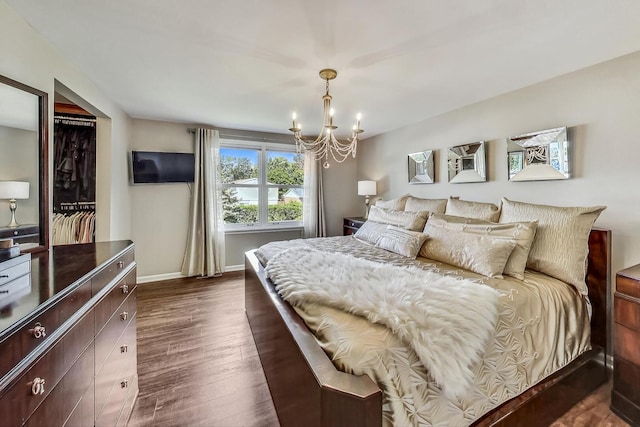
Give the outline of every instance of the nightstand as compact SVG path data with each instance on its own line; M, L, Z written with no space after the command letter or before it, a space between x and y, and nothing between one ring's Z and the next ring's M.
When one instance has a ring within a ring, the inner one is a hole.
M616 291L614 297L614 361L613 386L611 400L611 410L633 426L640 426L640 264L618 272L616 276Z
M343 220L343 234L345 236L354 234L364 223L367 219L363 217L345 217Z

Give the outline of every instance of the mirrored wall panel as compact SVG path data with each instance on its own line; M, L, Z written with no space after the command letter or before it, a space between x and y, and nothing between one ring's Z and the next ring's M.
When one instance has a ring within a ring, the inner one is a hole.
M408 154L408 182L411 184L429 184L435 182L434 154L433 150L424 150L426 151Z
M448 175L450 183L459 183L482 182L486 181L486 154L484 141L481 141L468 144L449 147L448 152Z
M507 138L507 155L508 175L510 181L524 181L568 179L570 175L570 158L566 127L560 127Z

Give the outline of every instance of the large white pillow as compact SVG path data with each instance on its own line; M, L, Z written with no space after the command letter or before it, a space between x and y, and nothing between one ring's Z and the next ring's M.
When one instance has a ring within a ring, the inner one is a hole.
M591 229L594 223L600 214L606 207L602 206L586 207L560 207L512 201L506 198L502 198L502 209L500 219L500 223L519 221L538 221L538 227L528 256L527 267L559 279L576 287L581 294L588 295L588 290L585 282L586 274L586 262L588 254L588 241Z
M390 225L388 225L385 231L376 244L377 247L411 258L415 259L427 237L424 233L418 232L408 230Z
M498 239L483 235L468 233L463 230L452 230L427 223L423 232L428 236L419 253L420 256L443 262L469 270L490 277L502 277L505 266L516 245L515 241L510 240Z
M434 213L444 214L447 204L447 199L432 199L420 198L409 196L406 201L404 209L406 211L411 211L415 212L424 211L428 211Z
M388 225L381 223L367 220L356 232L353 236L361 240L371 243L375 245L387 229Z
M477 219L459 217L447 215L432 214L429 218L427 224L451 230L486 236L497 239L514 241L516 245L507 262L504 268L504 274L520 279L524 279L524 272L526 268L528 256L535 234L537 226L537 221L533 221L506 223L499 224Z
M414 231L422 231L428 216L428 212L410 212L384 209L377 206L372 206L367 220L391 225Z
M401 211L405 209L405 205L407 200L410 195L406 194L398 198L389 200L383 200L381 199L377 200L375 206L386 209L395 210Z
M448 215L479 219L492 222L498 222L500 215L500 207L494 204L490 203L477 202L461 200L456 198L449 198L446 207L445 213Z

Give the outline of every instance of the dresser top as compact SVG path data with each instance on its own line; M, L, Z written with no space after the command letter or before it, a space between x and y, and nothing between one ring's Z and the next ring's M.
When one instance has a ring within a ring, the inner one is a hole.
M0 341L8 332L11 327L38 310L61 297L82 283L87 275L134 245L130 240L105 242L55 246L48 251L32 254L30 280L30 285L19 299L9 302L0 300Z
M620 271L616 274L635 280L640 281L640 264L633 266Z

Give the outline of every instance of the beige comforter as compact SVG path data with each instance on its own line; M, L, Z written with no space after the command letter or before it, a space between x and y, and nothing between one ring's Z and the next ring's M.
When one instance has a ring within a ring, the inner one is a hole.
M263 264L281 250L295 246L310 246L316 249L349 254L371 260L400 265L412 265L444 274L476 279L500 291L500 311L495 336L490 340L481 362L473 368L474 382L472 390L460 399L447 399L419 361L415 353L384 326L370 323L366 319L311 302L295 308L338 368L348 373L369 375L384 390L383 415L385 424L400 426L434 425L441 426L461 426L468 425L495 407L516 396L575 359L579 355L590 348L590 332L586 305L572 286L538 273L527 270L524 281L513 279L489 279L470 272L421 258L414 261L348 236L272 243L261 247L257 254Z

